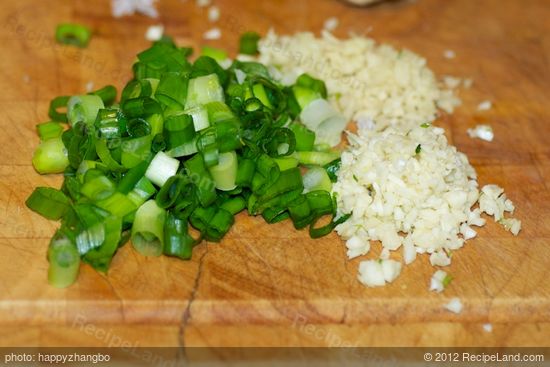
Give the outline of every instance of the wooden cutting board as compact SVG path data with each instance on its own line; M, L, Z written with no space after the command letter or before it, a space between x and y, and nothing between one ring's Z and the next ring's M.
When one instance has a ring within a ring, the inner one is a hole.
M208 22L205 9L197 8L192 0L162 0L159 20L136 16L113 20L107 1L6 1L0 5L2 53L0 60L1 149L0 182L0 345L117 345L123 342L141 346L208 345L226 346L335 345L550 345L550 192L546 180L550 180L550 113L548 108L550 75L550 26L543 22L550 17L547 0L465 0L393 2L367 8L352 7L335 0L271 1L213 1L221 8L222 19L215 25ZM479 236L455 254L449 270L455 280L442 296L427 290L433 270L424 256L405 269L397 281L386 288L368 289L356 282L358 260L346 261L344 243L334 234L314 242L304 231L295 231L290 223L267 225L261 219L240 215L235 226L221 244L203 243L195 249L193 260L185 262L167 258L143 258L128 245L117 254L107 277L83 265L77 284L63 291L47 286L46 246L57 225L27 210L23 202L37 185L59 186L61 178L36 175L29 161L38 142L34 125L47 119L48 101L56 96L82 93L90 81L97 87L113 82L119 89L129 77L129 67L136 53L148 45L143 36L149 25L162 23L181 45L200 46L202 33L216 25L223 31L222 40L207 43L236 51L239 33L252 29L264 34L271 26L281 33L310 30L317 33L329 16L337 16L340 22L335 34L345 37L351 30L424 55L437 74L473 78L475 86L460 93L464 103L453 115L440 117L439 124L447 129L450 141L468 155L477 170L480 184L498 183L517 205L516 217L522 220L524 228L517 239L492 222L479 231ZM54 26L69 20L90 25L96 34L88 48L81 50L52 44ZM491 143L467 138L466 129L484 121L494 126L495 140ZM465 306L460 316L444 310L443 305L457 295ZM484 113L476 112L476 105L484 100L493 100L494 108ZM448 48L457 52L455 60L442 57ZM487 322L494 326L490 334L481 328Z

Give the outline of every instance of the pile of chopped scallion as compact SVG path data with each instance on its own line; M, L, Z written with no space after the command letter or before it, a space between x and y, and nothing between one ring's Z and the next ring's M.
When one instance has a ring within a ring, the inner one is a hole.
M49 219L62 221L51 241L48 252L50 285L66 288L76 280L81 260L106 273L116 250L131 239L136 250L146 256L166 255L187 259L191 257L193 247L203 240L219 242L231 227L236 214L246 209L250 215L260 215L270 224L290 218L297 229L308 227L311 237L318 238L329 233L346 218L335 219L336 206L330 190L339 164L339 153L332 150L329 144L320 142L315 133L303 124L300 117L308 106L307 121L314 126L322 126L336 118L330 109L315 107L326 102L326 84L307 75L300 76L294 86L282 86L271 78L268 68L260 63L235 61L225 70L219 63L227 58L224 51L208 48L193 62L189 61L192 49L177 47L167 36L139 54L132 68L134 77L123 89L118 104L116 88L109 86L86 95L58 97L52 101L49 114L52 121L37 125L41 142L33 157L33 166L41 174L64 173L64 182L60 190L47 187L37 187L25 203L29 208ZM257 49L247 34L240 50ZM327 224L319 225L320 219L326 216L332 218Z

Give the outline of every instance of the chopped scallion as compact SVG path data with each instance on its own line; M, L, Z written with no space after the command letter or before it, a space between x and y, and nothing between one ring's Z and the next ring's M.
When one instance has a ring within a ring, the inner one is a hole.
M57 138L61 136L61 135L64 130L63 126L59 123L55 122L47 122L45 123L39 124L36 126L40 139L43 141L53 138Z
M55 36L58 43L63 44L76 46L82 48L87 46L91 38L92 33L90 29L82 25L76 24L70 24L59 24L56 29Z
M162 152L158 152L153 159L150 164L145 173L145 177L158 186L162 187L169 178L175 175L178 169L179 165L179 161L169 156Z
M237 187L236 183L237 169L238 171L237 154L233 151L231 152L221 153L219 156L219 162L216 166L209 167L210 174L214 180L216 188L223 191L229 191L234 189Z
M332 188L332 183L325 169L319 166L313 166L304 174L303 179L304 186L305 192L321 190L327 192L331 192Z
M328 103L325 83L306 74L300 76L294 85L283 86L270 75L270 69L261 63L235 60L229 65L226 52L205 46L200 56L191 62L191 49L178 47L170 37L164 37L138 55L132 67L133 79L125 85L118 102L116 87L108 85L86 95L62 96L51 101L49 112L52 121L36 125L41 141L33 157L33 165L39 173L65 173L61 189L37 188L27 200L27 207L50 219L61 220L61 226L51 243L48 254L50 283L61 288L75 282L81 260L101 272L107 271L118 248L131 239L135 250L146 256L165 255L189 260L195 245L203 240L219 242L230 230L237 214L246 209L249 215L261 215L267 223L274 223L290 218L297 229L309 227L310 236L316 238L327 234L348 217L336 219L336 202L330 192L340 166L339 153L330 148L339 142L345 119ZM248 32L241 39L241 53L257 54L259 35ZM78 40L78 34L70 26L65 35L69 43ZM71 125L66 129L59 123L69 121ZM323 219L331 219L327 224L319 225ZM191 235L189 225L199 233Z
M81 96L74 96L69 99L67 105L67 115L69 123L73 125L78 122L82 122L89 126L93 125L100 109L105 108L103 101L100 96L94 95L85 95Z
M33 166L37 172L41 174L62 173L69 165L68 152L63 143L61 137L55 137L41 142L35 151L32 160Z
M239 53L247 55L256 55L258 52L258 42L260 38L259 34L255 32L245 32L240 38Z
M225 61L228 57L227 52L223 50L216 48L208 46L203 46L201 49L201 55L210 57L218 62Z
M57 288L66 288L75 282L78 275L80 264L80 258L76 246L66 237L59 233L57 233L50 243L48 251L48 259L49 263L48 276L48 280L49 284Z
M191 79L189 80L189 84L187 92L187 97L185 107L187 109L212 102L225 102L224 93L217 74L211 74Z
M26 205L32 210L45 217L52 220L57 220L63 217L70 207L69 199L60 191L53 188L45 187L37 187L26 201Z
M154 200L149 200L139 207L136 213L132 229L132 240L134 248L139 252L145 256L158 256L162 254L164 241L164 227L166 218L166 214L165 210L159 207Z

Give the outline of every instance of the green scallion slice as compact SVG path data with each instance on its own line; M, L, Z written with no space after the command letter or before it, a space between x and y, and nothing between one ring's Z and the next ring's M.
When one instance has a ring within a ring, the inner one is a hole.
M240 38L239 53L247 55L256 55L258 52L258 43L260 39L260 35L255 32L245 32Z
M70 208L70 202L64 193L56 189L48 187L37 187L26 201L26 206L46 218L53 220L57 220L63 217Z
M219 158L219 163L216 165L209 168L210 173L215 182L215 186L218 190L227 191L233 190L237 187L236 183L236 179L238 168L237 154L233 151L232 152L220 153Z
M149 200L139 207L136 213L132 229L132 240L134 248L144 256L159 256L162 254L164 241L164 228L166 217L166 212L156 204L155 200Z
M190 259L192 254L192 250L194 246L198 241L192 238L188 233L188 223L186 219L184 220L178 218L172 214L168 214L165 222L164 231L164 244L163 253L168 256L172 256L184 259Z
M53 138L57 138L60 137L64 130L62 124L55 122L47 122L36 125L37 131L40 138L43 141Z
M49 246L48 253L49 268L48 271L48 280L49 284L57 288L66 288L75 282L78 275L80 264L80 257L76 246L69 239L58 232L52 239Z
M68 120L71 125L74 125L78 122L82 122L89 126L93 125L100 109L103 109L105 106L100 96L94 95L83 95L81 96L74 96L69 99L67 105L67 114Z
M67 114L59 111L60 108L66 108L69 100L71 96L61 96L51 100L49 108L48 115L53 121L62 122L68 122Z
M66 24L59 24L56 29L55 35L57 43L76 46L82 48L87 46L91 38L92 32L88 27L82 25L65 23Z
M33 154L32 163L36 171L41 174L62 173L69 165L68 152L63 142L61 137L56 137L41 142Z

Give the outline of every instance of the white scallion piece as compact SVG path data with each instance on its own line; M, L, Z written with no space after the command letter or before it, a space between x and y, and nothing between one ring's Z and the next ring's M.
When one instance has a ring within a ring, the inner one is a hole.
M229 58L226 58L226 59L217 62L223 69L229 69L233 63L233 60Z
M312 101L301 111L300 118L304 125L316 133L316 144L328 144L333 147L339 144L341 140L341 135L347 124L347 119L342 115L326 100L320 98Z
M199 105L186 110L185 109L184 113L192 116L195 131L199 131L204 129L210 126L208 117L208 113L205 107L201 105Z
M146 171L145 175L151 182L160 187L164 185L164 184L168 179L176 174L179 167L180 162L176 159L169 156L163 152L158 152L153 159L150 164Z
M305 126L314 131L318 128L321 123L326 120L333 117L338 116L338 113L332 105L326 100L321 98L312 101L308 105L304 107L300 114L300 119L304 124Z
M332 147L337 146L341 141L341 135L346 127L348 122L346 118L342 115L338 115L330 118L322 122L319 126L315 131L316 135L315 144L327 144Z
M210 102L224 102L224 92L222 87L216 74L211 74L191 79L189 81L187 99L185 107L187 109L206 104Z
M235 69L235 74L238 84L243 84L246 78L246 73L239 69Z
M330 192L332 188L332 183L326 171L323 167L318 166L314 166L309 169L303 176L304 193L318 190L322 190Z
M208 168L211 174L215 184L216 188L223 191L229 191L235 189L236 187L237 164L237 156L235 152L231 151L232 152L220 153L219 156L219 160L218 164Z

